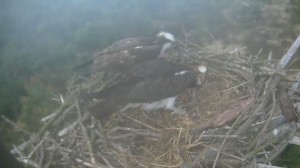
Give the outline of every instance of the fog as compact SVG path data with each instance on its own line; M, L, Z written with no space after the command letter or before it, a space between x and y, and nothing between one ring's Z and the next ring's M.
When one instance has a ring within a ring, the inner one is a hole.
M217 3L217 1L152 1L148 0L144 1L132 0L128 1L116 0L93 0L89 1L77 0L67 0L61 1L57 0L51 1L40 1L34 0L26 1L17 0L13 1L4 1L1 5L3 9L1 13L3 17L2 24L2 38L1 42L3 49L14 47L21 52L19 57L25 57L29 59L31 63L26 64L27 69L34 69L49 63L53 63L57 58L68 57L74 59L80 55L88 55L95 50L103 48L112 42L125 37L138 36L153 35L162 30L169 31L179 36L183 36L188 30L197 28L202 25L204 29L209 28L214 35L218 35L222 21L221 13L220 9L225 7L228 3ZM218 24L220 26L212 26Z
M189 43L214 52L222 51L230 51L243 48L243 56L258 56L265 58L270 55L279 60L300 33L299 6L298 0L198 0L68 0L1 0L0 5L0 114L5 116L14 121L21 123L30 131L38 129L40 124L39 119L47 115L57 107L52 98L60 94L67 93L67 82L74 76L74 68L84 62L91 59L94 53L105 48L114 42L127 37L152 36L161 31L171 32L178 40ZM0 131L7 141L13 141L19 136L13 133L13 128L0 121Z

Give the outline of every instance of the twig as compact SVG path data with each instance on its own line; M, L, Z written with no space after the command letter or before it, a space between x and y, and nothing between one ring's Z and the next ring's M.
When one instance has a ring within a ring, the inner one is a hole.
M102 153L99 152L101 151L97 151L98 155L102 158L100 159L104 159L102 160L107 164L109 168L113 168L113 167L110 163L102 154Z
M273 101L272 108L271 108L269 116L262 129L261 130L252 141L251 145L249 147L251 150L256 144L256 148L258 146L258 142L257 142L259 138L260 138L263 133L264 132L265 132L272 118L274 113L275 113L276 109L276 102L275 91L273 91Z
M245 159L231 154L227 152L223 151L220 150L216 148L202 143L202 144L199 145L209 148L211 148L213 150L217 151L221 151L223 155L236 159L242 162L246 161L245 160Z
M39 164L34 161L31 160L26 157L25 156L15 145L14 148L15 154L16 152L19 156L17 159L22 162L26 164L27 165L29 165L35 168L40 168Z
M78 100L76 100L76 104L79 120L80 125L83 133L83 135L88 146L91 162L94 168L96 166L96 162L95 155L93 149L92 144L87 131L83 123L82 122L81 110L79 106Z
M4 120L10 124L15 128L19 130L27 135L31 135L30 132L29 132L23 128L19 125L15 123L4 116L2 114L1 116Z
M112 128L107 134L108 139L123 139L127 138L131 136L144 136L149 137L160 138L161 136L161 135L157 133L151 132L149 130L143 129L139 129L124 127L114 127L116 128ZM126 131L130 133L127 133L121 135L110 135L118 131Z
M229 136L229 135L233 130L237 124L240 118L242 118L243 115L239 115L239 116L232 125L230 129L227 133L226 136L222 142L220 149L219 149L215 160L212 168L215 168L217 165L218 160L221 153L221 151L222 151L228 136ZM248 109L246 106L245 109ZM243 114L242 112L241 114Z
M55 116L48 121L39 131L32 141L31 143L33 143L41 137L52 125L60 116L61 118L61 114L62 114L66 111L72 110L75 106L75 104L72 104L70 107L68 103L64 103L66 104L61 105L59 109L55 111Z
M43 144L46 139L42 139L37 145L35 145L34 149L33 149L27 157L27 158L31 158L31 157L38 148Z
M295 91L297 91L300 85L300 73L299 71L297 77L296 82L293 83L291 87L291 90L288 91L288 95L291 96L293 95Z
M96 165L85 161L79 158L74 159L79 163L83 164L85 166L92 168L107 168L109 167L103 165L99 166L101 165Z
M280 75L275 75L269 80L269 84L266 89L266 94L263 100L256 109L253 114L255 114L261 112L265 112L265 110L268 106L271 101L272 97L272 92L277 86L280 82L282 78ZM298 37L294 43L292 45L288 51L283 57L280 61L278 65L276 66L276 70L280 72L287 68L288 65L291 60L292 59L298 55L295 54L298 49L300 45L300 36L298 36ZM253 122L257 120L259 116L257 116L249 119L242 125L236 133L238 135L242 136L247 132L246 130L250 127Z
M161 133L161 131L160 130L153 127L147 124L140 121L129 116L123 116L143 126L150 129L158 132Z

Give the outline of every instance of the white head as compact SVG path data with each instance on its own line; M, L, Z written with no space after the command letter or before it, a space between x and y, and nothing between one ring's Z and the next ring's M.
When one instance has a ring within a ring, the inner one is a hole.
M203 74L205 74L207 70L207 67L203 65L199 65L201 66L198 66L198 71Z
M173 36L171 33L165 32L161 31L163 32L158 33L157 35L158 37L162 37L170 41L174 42L175 40L174 34Z

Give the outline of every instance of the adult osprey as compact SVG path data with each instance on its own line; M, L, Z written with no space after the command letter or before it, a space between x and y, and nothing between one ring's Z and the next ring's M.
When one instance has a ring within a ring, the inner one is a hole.
M157 59L140 64L135 66L126 72L126 79L119 83L96 93L90 93L80 96L83 100L90 100L96 99L101 100L87 109L97 118L101 119L109 117L114 112L120 111L130 104L135 104L139 103L144 109L149 110L159 108L164 108L177 111L174 106L177 95L188 88L197 86L197 76L193 70L186 66Z
M92 72L105 72L122 73L136 64L152 60L160 56L169 48L170 48L172 43L176 41L172 34L165 32L161 32L153 37L141 37L124 39L116 42L104 50L94 55L94 59L81 65L79 68L92 64L91 69Z

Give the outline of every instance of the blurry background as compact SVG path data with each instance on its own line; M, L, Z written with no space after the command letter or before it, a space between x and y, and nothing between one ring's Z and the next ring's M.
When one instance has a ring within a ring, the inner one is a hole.
M53 98L66 92L66 84L73 74L73 68L83 62L90 59L94 53L106 47L116 40L128 37L154 35L160 31L167 31L172 33L180 40L187 40L203 47L218 51L246 47L245 55L255 55L261 50L261 56L267 57L271 51L275 58L280 58L300 32L300 0L294 0L189 0L174 0L170 1L152 0L63 0L0 0L0 114L19 124L18 128L14 128L2 117L0 121L0 138L11 143L18 143L23 137L18 136L18 129L22 129L30 131L35 131L39 129L41 124L39 119L52 112L57 105ZM287 148L294 152L293 156L300 158L299 149ZM287 161L282 158L277 161L284 165L291 162L290 156Z

